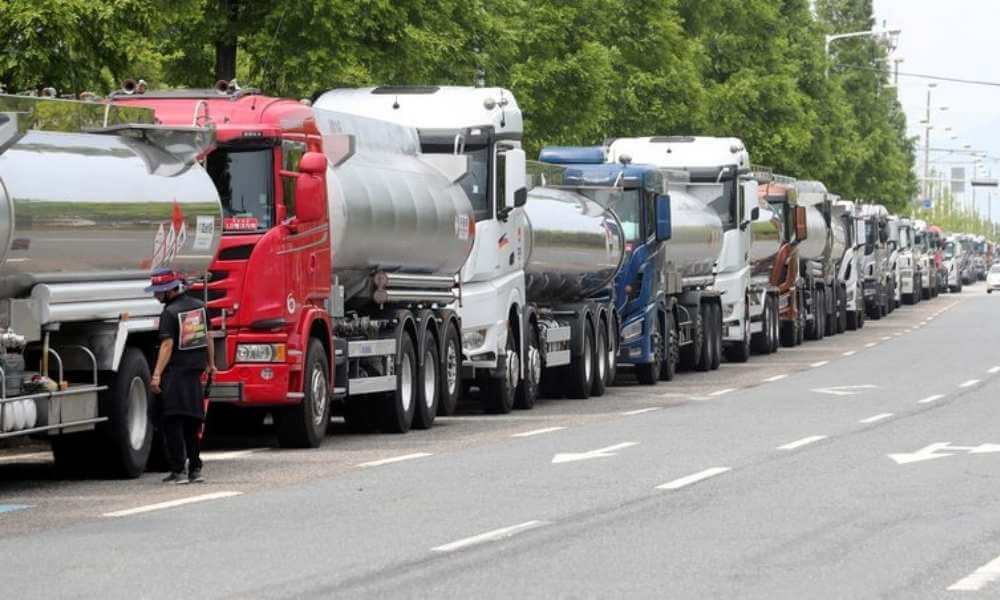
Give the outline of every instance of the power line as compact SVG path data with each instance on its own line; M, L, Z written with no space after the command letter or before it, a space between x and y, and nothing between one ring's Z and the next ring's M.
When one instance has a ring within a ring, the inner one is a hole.
M973 80L935 75L912 73L898 72L899 76L902 76L957 83L993 87L1000 87L1000 82L996 82L980 80ZM835 67L840 68L860 70L888 74L884 69L856 65L836 64ZM892 72L893 76L898 73Z

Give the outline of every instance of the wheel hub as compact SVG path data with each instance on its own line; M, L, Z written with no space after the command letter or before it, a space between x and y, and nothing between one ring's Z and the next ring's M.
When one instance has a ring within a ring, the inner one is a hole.
M519 357L515 351L508 351L506 357L506 382L510 390L515 390L520 381L520 362Z
M424 363L424 399L425 405L429 408L433 407L437 392L436 385L437 381L436 366L433 353L429 351L425 354Z
M407 354L403 356L400 372L401 381L400 388L400 399L403 411L408 412L412 404L413 384L412 373L413 375L413 366L410 356Z
M454 395L457 389L458 383L459 365L457 352L453 344L448 344L446 352L446 376L449 395Z
M326 407L328 391L327 383L322 368L314 368L310 383L310 390L312 401L313 423L318 427L322 426L324 417L326 413Z
M131 448L137 451L141 449L145 441L148 428L148 395L146 385L142 378L135 376L130 382L128 396L127 416L126 421L128 429L129 441Z

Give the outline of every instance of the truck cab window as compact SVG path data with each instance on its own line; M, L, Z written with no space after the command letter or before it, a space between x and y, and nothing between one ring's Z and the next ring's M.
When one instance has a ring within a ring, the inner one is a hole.
M469 156L469 170L458 182L461 186L471 201L476 222L493 219L489 190L492 154L490 145L485 143L475 144L468 143L464 148L464 155ZM454 143L441 143L435 140L423 140L421 144L421 152L429 154L454 154Z
M207 156L206 168L218 191L222 203L224 219L224 231L228 233L241 232L255 232L269 229L273 224L274 169L272 148L245 148L221 147Z
M282 140L282 173L281 177L283 196L283 202L286 208L287 217L291 217L295 216L295 192L298 168L300 160L307 150L306 144L301 142L288 140Z

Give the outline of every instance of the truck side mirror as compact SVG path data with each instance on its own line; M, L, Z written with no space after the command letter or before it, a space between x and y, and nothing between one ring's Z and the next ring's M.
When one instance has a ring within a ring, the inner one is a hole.
M502 192L502 204L498 208L497 213L499 220L505 220L512 211L516 208L524 206L527 201L527 168L525 152L521 149L509 149L498 156L499 172L502 179L499 183L499 188Z
M805 241L808 237L808 232L806 207L802 206L795 206L795 235L797 242Z
M669 195L657 195L655 200L656 238L656 242L663 242L671 239L672 235L671 207Z
M759 216L758 199L758 183L754 180L749 181L743 181L739 188L741 207L740 209L743 221L740 224L740 229L744 230Z
M313 223L323 220L326 216L326 194L324 177L326 170L327 160L324 154L316 152L307 152L301 159L299 165L299 173L295 183L295 207L297 220L304 223Z

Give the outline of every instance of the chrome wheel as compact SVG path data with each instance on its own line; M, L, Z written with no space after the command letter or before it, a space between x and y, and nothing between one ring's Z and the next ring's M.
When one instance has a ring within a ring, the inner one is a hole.
M592 366L591 344L589 336L585 335L583 351L584 370L585 380L591 382L593 365Z
M404 354L400 370L400 400L403 411L408 413L413 402L413 366L411 358L409 354Z
M598 339L597 343L598 345L598 349L597 353L598 361L597 367L598 371L597 375L601 380L605 379L608 366L607 367L606 344L606 335L601 334Z
M530 346L528 352L526 373L530 378L529 383L536 386L538 385L541 379L542 368L541 363L541 356L537 346Z
M459 378L459 370L460 366L458 354L454 345L450 343L446 347L446 368L447 390L450 395L454 395L457 390Z
M314 424L318 427L322 427L326 409L328 390L326 377L322 369L313 369L312 376L310 380L310 389L312 409L312 416Z
M520 362L518 354L512 350L508 350L506 357L506 384L511 392L516 389L520 381Z
M425 354L423 372L424 373L423 382L424 402L428 408L434 408L437 391L437 367L434 352L427 351Z
M141 450L146 440L148 424L148 391L144 380L136 375L130 382L128 396L127 418L129 442L133 450L137 451Z

